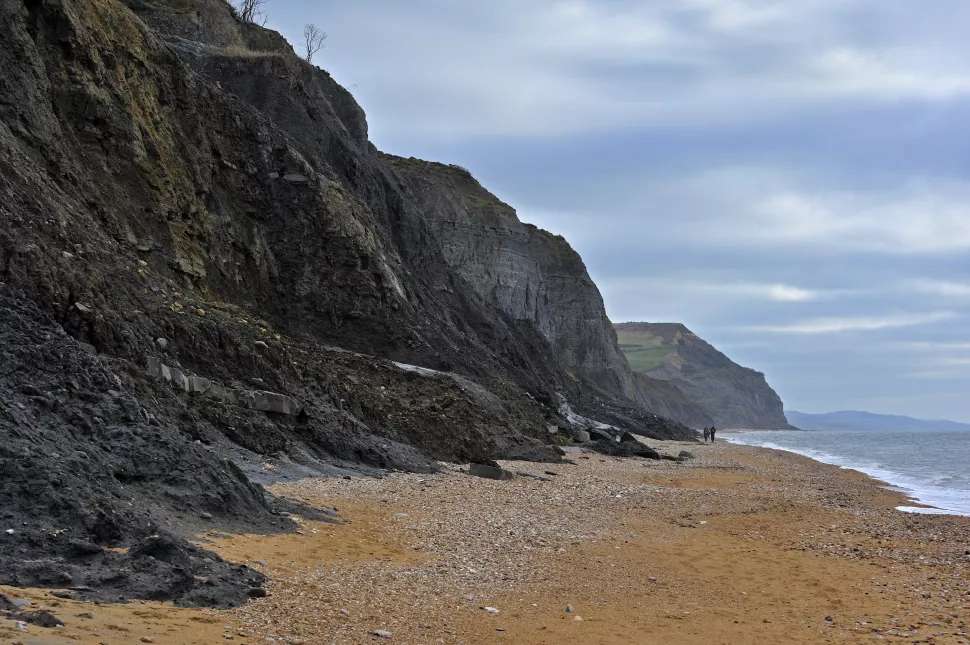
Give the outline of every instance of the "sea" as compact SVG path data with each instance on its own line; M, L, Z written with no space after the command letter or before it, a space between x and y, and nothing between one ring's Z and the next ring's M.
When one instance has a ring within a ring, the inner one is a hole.
M970 516L970 431L962 430L934 431L821 430L817 431L747 431L719 433L719 437L733 443L784 450L826 463L861 472L884 482L907 495L916 503L930 507L902 506L896 508L905 512L961 515Z

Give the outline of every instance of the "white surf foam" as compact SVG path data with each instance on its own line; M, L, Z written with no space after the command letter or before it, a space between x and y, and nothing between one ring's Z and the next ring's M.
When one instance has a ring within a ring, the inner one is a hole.
M743 433L725 434L725 439L732 443L781 450L807 457L825 463L860 472L883 482L906 495L915 503L924 506L897 506L898 511L927 514L946 514L970 516L970 490L939 486L939 477L929 476L925 480L896 472L881 464L864 462L818 450L788 447Z

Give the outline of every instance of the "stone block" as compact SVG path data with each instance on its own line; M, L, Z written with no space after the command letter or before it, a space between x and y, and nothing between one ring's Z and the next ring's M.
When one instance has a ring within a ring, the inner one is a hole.
M160 360L155 357L149 357L147 361L147 367L146 371L149 377L156 379L163 379L163 365Z
M302 409L302 405L294 398L284 395L276 393L264 391L253 392L252 407L257 410L279 414L290 415L296 415L300 413Z
M202 394L208 392L214 383L208 379L197 376L188 376L189 386L189 392L196 394Z
M186 392L190 392L189 378L183 371L177 368L169 368L171 372L171 382L180 389Z

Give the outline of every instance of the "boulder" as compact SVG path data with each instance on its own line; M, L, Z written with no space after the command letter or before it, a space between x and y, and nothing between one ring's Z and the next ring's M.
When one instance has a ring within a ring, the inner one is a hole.
M169 368L171 375L171 382L180 389L186 392L190 392L190 383L188 375L178 368Z
M146 372L149 377L156 379L163 379L163 365L160 360L155 357L148 357Z
M612 440L604 440L600 439L590 443L589 447L595 451L607 455L621 457L638 457L652 459L661 459L661 455L655 450L639 442L619 442Z
M585 443L591 441L591 436L589 432L585 430L574 430L572 434L575 442L581 443Z
M596 428L589 428L586 433L593 439L599 441L607 441L618 442L619 438L613 433L607 430Z
M265 391L256 391L251 393L250 406L254 409L266 412L288 415L298 415L302 410L302 405L294 398L281 394Z
M489 464L474 463L470 465L468 473L472 475L484 478L496 480L511 480L514 476L512 473L503 469L494 462Z
M212 388L213 384L209 379L197 376L190 376L188 379L189 392L198 394L202 394L208 392Z
M231 391L221 384L214 382L211 382L206 394L210 398L222 401L230 401L233 397Z

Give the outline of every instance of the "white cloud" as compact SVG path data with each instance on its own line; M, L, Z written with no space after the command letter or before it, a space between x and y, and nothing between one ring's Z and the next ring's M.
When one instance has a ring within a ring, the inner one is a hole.
M946 357L939 360L939 363L944 366L953 367L966 367L970 366L970 357Z
M781 283L753 283L747 282L729 283L690 283L682 284L683 288L711 293L720 293L732 296L783 303L798 303L814 301L837 295L835 291L827 290L809 289Z
M755 285L767 295L768 299L780 302L805 302L815 300L820 297L820 293L813 290L809 290L782 284L775 284L771 285Z
M892 344L895 348L918 351L922 352L927 351L943 352L962 351L970 351L970 341L900 341Z
M929 193L917 188L911 194L895 194L835 193L816 195L785 193L769 196L755 208L754 228L749 233L765 238L801 242L824 242L840 247L851 247L866 250L908 253L954 251L970 249L970 193L967 186L958 186L956 191Z
M754 2L747 0L684 0L684 5L702 10L707 13L706 20L707 24L714 29L729 32L736 32L747 29L767 26L772 23L783 22L792 17L792 10L797 13L799 8L793 8L792 3L781 2L777 0L761 0Z
M803 303L835 297L849 292L844 290L812 289L781 283L740 282L725 280L699 280L687 277L666 276L662 278L638 277L610 279L602 281L612 294L626 294L633 297L646 298L674 290L686 297L702 297L706 299L755 300L783 303Z
M710 244L727 242L741 246L775 247L781 245L843 252L856 251L896 254L934 254L970 251L970 182L935 179L912 179L891 188L866 190L834 190L809 177L788 174L775 168L737 166L711 169L662 186L648 185L638 199L651 205L651 209L664 208L671 211L690 213L690 218L671 230L688 241L700 238Z
M921 279L913 279L904 284L917 292L951 298L965 298L970 297L970 283Z
M895 314L883 316L861 316L813 318L795 322L776 325L761 325L748 327L747 331L787 334L825 334L858 331L874 331L886 329L916 326L934 323L954 318L957 314L943 311L917 314Z
M894 51L864 51L848 46L841 46L823 52L815 59L808 62L807 66L810 77L814 76L819 86L813 90L831 94L853 95L892 100L908 97L931 99L945 99L964 94L970 93L970 75L962 71L941 71L931 68L916 68L904 60L894 59Z

